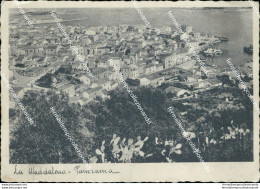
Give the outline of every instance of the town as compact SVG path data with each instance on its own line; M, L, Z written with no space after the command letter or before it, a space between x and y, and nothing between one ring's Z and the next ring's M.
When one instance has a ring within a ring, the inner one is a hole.
M9 104L4 107L9 108L9 163L57 164L74 163L92 164L99 163L172 163L177 166L177 162L205 162L205 164L215 162L253 162L254 158L255 104L257 90L254 85L257 78L253 77L253 58L255 54L253 40L253 26L250 21L252 14L248 8L239 12L233 8L214 9L194 8L177 8L173 11L179 24L175 23L167 13L172 8L160 8L156 9L144 8L142 14L134 9L128 9L56 8L28 9L25 13L33 25L32 29L18 11L10 13L8 27L9 46L4 61L10 67L4 79L9 91ZM151 28L144 22L149 21ZM120 170L113 169L114 173Z
M108 92L121 86L116 75L108 61L111 58L119 70L130 87L147 86L159 87L163 84L167 86L163 88L167 94L171 94L174 99L181 99L195 97L197 93L223 84L221 80L216 76L228 75L231 80L236 81L231 70L222 70L212 65L206 64L209 74L207 77L196 60L192 51L184 41L184 36L188 37L191 45L196 51L199 54L207 53L213 57L212 45L223 42L228 39L196 32L189 26L182 26L185 33L181 35L170 26L164 26L160 28L148 29L144 26L118 25L120 26L103 26L84 28L78 25L74 26L67 26L66 30L68 34L92 73L93 77L89 76L62 34L56 24L49 25L39 24L28 32L28 27L17 20L12 20L10 27L9 50L10 83L14 86L15 91L21 99L27 90L33 90L43 91L53 90L67 93L69 97L69 103L83 105L94 100L99 96L103 99L109 98ZM240 71L241 76L246 76L252 79L252 62L248 61ZM14 100L10 99L10 108L15 106ZM216 50L216 56L219 56L220 50ZM247 86L252 87L251 79ZM204 61L202 55L200 60Z

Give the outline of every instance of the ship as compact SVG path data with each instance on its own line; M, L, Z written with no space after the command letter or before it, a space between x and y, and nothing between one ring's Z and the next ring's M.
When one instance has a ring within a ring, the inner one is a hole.
M246 46L243 48L244 52L252 55L253 53L253 45L248 45L250 46Z
M203 52L204 55L207 56L218 56L222 54L223 52L221 50L217 49L210 48L204 51Z

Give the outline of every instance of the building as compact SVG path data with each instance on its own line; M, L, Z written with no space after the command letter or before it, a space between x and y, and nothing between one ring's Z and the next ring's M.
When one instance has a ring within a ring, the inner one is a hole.
M57 89L66 93L70 96L68 97L72 97L75 96L76 92L75 94L75 85L71 84L63 84L65 85L58 86Z
M149 74L155 73L157 70L157 66L154 64L149 64L147 65L143 68L144 72L144 74L148 75Z
M97 81L103 79L109 79L109 78L111 74L111 73L108 69L100 67L101 68L94 68L92 72L93 77L94 75L94 80Z
M177 98L184 96L185 94L189 94L190 92L184 89L173 87L172 86L168 87L166 90L165 88L165 92L168 94L169 93L176 95L176 97L179 97Z
M211 86L217 87L215 86L221 86L222 84L222 82L217 79L210 79L206 80L211 84Z
M188 26L184 28L184 31L189 34L190 33L192 32L192 27Z
M173 66L181 64L191 59L190 58L188 55L188 48L181 48L183 49L178 49L173 53L157 56L159 57L159 61L161 61L164 67L164 69L167 69L173 67Z
M56 54L57 52L57 45L50 45L46 47L45 46L44 50L46 54Z
M155 86L160 86L165 80L165 76L155 73L153 74L149 74L151 75L146 76L149 81L150 85Z
M43 51L43 47L29 46L28 46L24 48L25 54L25 55L30 56L35 55L37 53L42 53Z
M77 78L86 85L90 85L91 84L91 80L90 76L86 75L82 75Z
M89 99L90 100L92 100L99 96L99 97L103 97L102 87L98 87L91 89L88 91Z
M85 32L86 35L90 35L91 36L96 35L96 31L95 31L91 29L87 29Z
M150 84L150 80L146 78L148 77L145 76L143 76L139 78L140 84L140 86L146 86Z
M13 59L13 65L20 65L24 67L25 67L24 61L25 62L26 61L26 57L22 55L18 56L17 58Z
M104 80L99 80L98 82L98 86L102 88L102 89L106 89L108 91L112 90L111 83L112 82L106 79L102 79Z
M135 65L123 65L120 70L122 74L124 79L129 78L135 79L139 76L139 72L137 66Z

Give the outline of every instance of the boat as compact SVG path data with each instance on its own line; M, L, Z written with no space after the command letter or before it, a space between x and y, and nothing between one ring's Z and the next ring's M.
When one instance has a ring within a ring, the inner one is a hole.
M226 37L219 37L219 39L221 42L230 40Z
M210 48L208 49L203 51L203 54L206 56L218 56L222 54L223 52L221 50L217 49Z
M215 56L220 56L223 52L220 50L216 50Z
M199 46L202 46L206 44L205 42L201 42L200 44L199 42Z
M218 40L214 40L213 43L215 44L216 43L220 43L222 41Z
M248 45L250 46L245 46L243 49L245 53L250 54L252 55L253 53L253 45Z

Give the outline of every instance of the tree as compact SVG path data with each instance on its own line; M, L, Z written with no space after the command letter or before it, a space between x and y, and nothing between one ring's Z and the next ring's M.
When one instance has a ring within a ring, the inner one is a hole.
M46 93L42 92L28 91L22 100L22 103L30 116L33 120L35 124L31 125L21 111L17 115L19 119L15 130L11 133L10 146L10 162L13 163L79 163L83 161L78 155L76 151L53 114L49 108L54 107L56 112L76 144L85 158L88 159L87 155L90 150L90 148L92 141L89 133L83 125L79 118L80 110L76 108L72 108L68 103L68 96L62 93L58 95L53 92L48 92Z

